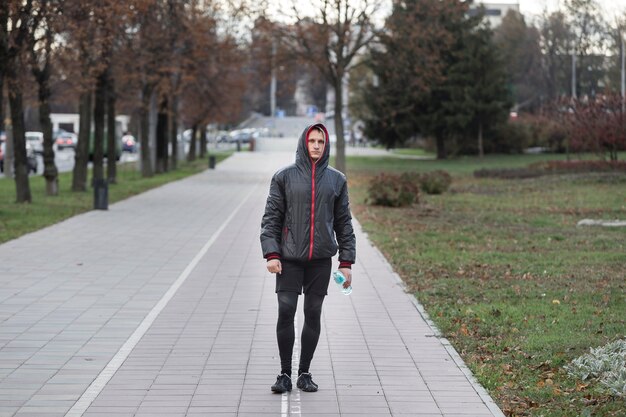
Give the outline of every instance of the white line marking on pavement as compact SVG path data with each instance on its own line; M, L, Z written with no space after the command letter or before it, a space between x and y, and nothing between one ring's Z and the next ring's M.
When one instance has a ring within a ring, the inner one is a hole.
M300 392L295 386L295 381L292 379L293 388L292 395L289 391L282 394L281 403L281 417L286 417L298 415L301 415ZM297 315L294 318L294 341L292 363L296 363L299 364L299 349L298 324Z
M256 189L256 185L232 212L222 225L211 237L191 261L164 295L143 320L135 331L101 372L69 411L65 415L65 417L81 417L127 358L131 352L150 327L161 312L166 306L194 269L202 258L242 207Z
M281 417L288 417L289 413L289 392L285 392L281 394L282 398L281 399Z
M291 396L290 401L290 416L301 416L300 390L294 385L294 390ZM293 362L299 365L300 353L300 340L298 328L298 321L297 316L294 319L294 330L295 336L294 351ZM295 380L297 381L297 376Z

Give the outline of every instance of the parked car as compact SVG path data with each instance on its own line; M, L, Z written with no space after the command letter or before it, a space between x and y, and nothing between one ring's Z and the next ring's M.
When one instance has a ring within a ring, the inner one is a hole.
M229 135L227 131L218 131L215 135L215 139L214 139L216 143L225 143L229 142Z
M249 128L245 128L247 129L235 130L231 131L229 135L229 142L234 143L240 142L241 143L249 143L253 139L257 139L259 134L255 129Z
M126 132L124 136L122 138L122 151L124 152L128 152L135 153L137 150L137 144L135 139L133 135L132 135L128 132Z
M29 172L37 173L38 167L38 161L34 151L30 143L26 142L27 163ZM6 141L0 141L0 173L4 173L4 157L6 150L5 145L6 147Z
M43 154L43 136L44 136L42 132L30 131L26 131L25 136L26 142L30 144L33 150L37 154Z
M78 139L77 135L75 133L69 132L62 130L60 130L54 133L55 141L56 146L57 144L57 149L60 150L66 149L68 148L75 149L77 145Z
M27 164L29 171L33 173L37 173L38 169L38 162L34 148L32 146L29 142L26 142Z
M193 133L192 129L187 129L182 132L182 134L179 133L177 136L177 141L187 143L191 141L192 131Z

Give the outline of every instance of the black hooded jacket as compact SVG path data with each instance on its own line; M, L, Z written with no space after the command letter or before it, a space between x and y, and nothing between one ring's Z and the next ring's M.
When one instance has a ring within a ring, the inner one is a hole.
M322 123L306 127L298 142L295 163L276 172L272 178L264 215L262 219L260 239L264 258L304 261L333 257L339 249L340 267L348 267L355 262L356 250L355 235L352 227L346 178L340 171L328 166L330 149L328 131ZM316 127L323 130L326 142L322 156L315 162L310 158L307 144L309 132Z

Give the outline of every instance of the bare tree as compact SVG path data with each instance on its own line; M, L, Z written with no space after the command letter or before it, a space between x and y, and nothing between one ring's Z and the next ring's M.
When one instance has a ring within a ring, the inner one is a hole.
M604 71L603 57L608 38L606 29L607 25L601 13L601 9L597 0L566 0L565 8L571 30L572 38L571 52L575 54L576 62L576 90L582 95L595 95L599 88Z
M166 90L166 85L170 82L166 68L169 63L169 49L163 46L169 44L167 25L168 6L164 0L138 0L135 12L135 25L137 29L134 57L136 63L134 70L137 74L139 80L141 96L140 117L140 134L141 166L142 177L150 177L154 175L155 169L152 163L152 151L150 147L150 125L149 118L151 106L154 99L160 100L162 92ZM158 150L161 159L162 155Z
M116 113L116 102L115 81L112 75L112 70L110 66L106 73L106 111L107 117L106 121L107 129L107 182L113 184L117 182L117 164L116 166L117 151L116 147L118 146L117 142L116 121L115 117Z
M540 47L540 33L534 25L527 25L524 16L516 11L510 10L504 17L500 26L494 28L494 39L506 63L516 110L538 108L539 100L545 91L541 69L542 55Z
M190 162L196 158L196 147L197 139L205 141L202 136L209 122L234 122L240 114L241 100L247 78L241 69L245 62L245 57L234 37L227 32L219 34L219 22L212 11L205 8L193 10L188 16L187 26L188 42L186 52L187 58L183 67L184 79L181 96L181 106L185 124L192 127L193 133L187 158ZM196 133L199 129L199 139Z
M626 52L624 49L624 45L623 41L626 36L626 10L614 17L608 30L609 34L609 45L612 53L608 54L610 57L610 67L608 71L608 91L621 92L622 58Z
M10 0L1 2L0 9L0 14L8 16L8 24L6 28L2 28L7 40L6 56L0 56L0 61L5 61L5 74L8 86L8 93L11 117L13 142L16 192L16 200L19 204L32 201L28 174L29 170L27 161L23 104L23 90L20 69L23 68L24 54L32 24L32 0L24 1Z
M561 95L566 94L568 90L567 86L568 66L569 47L571 36L571 32L565 16L562 12L555 12L548 15L544 15L540 26L541 42L541 46L543 57L543 73L548 102L551 102Z
M50 117L50 99L52 94L50 81L52 70L52 56L53 40L55 33L56 20L60 17L60 5L58 1L41 0L36 2L37 8L34 14L33 25L29 38L29 49L31 60L31 70L38 85L39 111L39 118L40 126L44 135L43 140L43 156L44 168L43 175L46 181L46 193L51 196L58 195L58 170L55 164L55 156L53 146L53 140L52 123ZM40 33L40 37L35 36Z
M313 2L315 16L303 16L296 0L292 4L292 13L295 20L293 27L284 27L282 34L290 40L290 44L299 58L312 64L319 70L334 91L334 121L337 140L336 145L336 168L345 173L346 168L345 157L344 122L343 110L344 106L344 87L347 75L351 68L355 64L357 55L376 37L372 20L373 15L377 12L381 4L379 0L362 0L358 1L342 0L318 0Z
M4 120L5 116L4 95L4 83L6 71L6 65L8 54L8 29L9 7L8 2L2 2L0 5L0 132L5 130Z
M114 57L120 36L128 26L127 21L133 9L126 4L113 0L102 0L93 5L92 11L96 18L95 33L98 41L94 51L96 61L93 69L96 78L95 87L94 114L93 172L93 180L99 180L104 179L104 157L107 157L107 178L115 183L115 166L119 149L115 124L114 75L112 70ZM108 152L104 155L104 144Z
M72 192L84 192L88 190L87 183L91 128L93 112L93 86L95 82L96 66L98 53L97 49L100 44L96 39L97 27L96 17L92 10L93 5L80 0L66 0L64 4L64 19L67 44L62 58L63 68L73 79L72 84L79 94L79 115L80 119L77 145L75 149L75 154L72 181Z

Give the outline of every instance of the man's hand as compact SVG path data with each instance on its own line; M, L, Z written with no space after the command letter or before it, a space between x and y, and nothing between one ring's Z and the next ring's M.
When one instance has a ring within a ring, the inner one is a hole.
M343 274L346 279L346 280L343 285L344 288L346 288L350 286L351 285L352 277L352 273L350 268L339 268L339 271Z
M281 263L279 259L272 259L267 262L267 270L271 273L282 273L282 267Z

